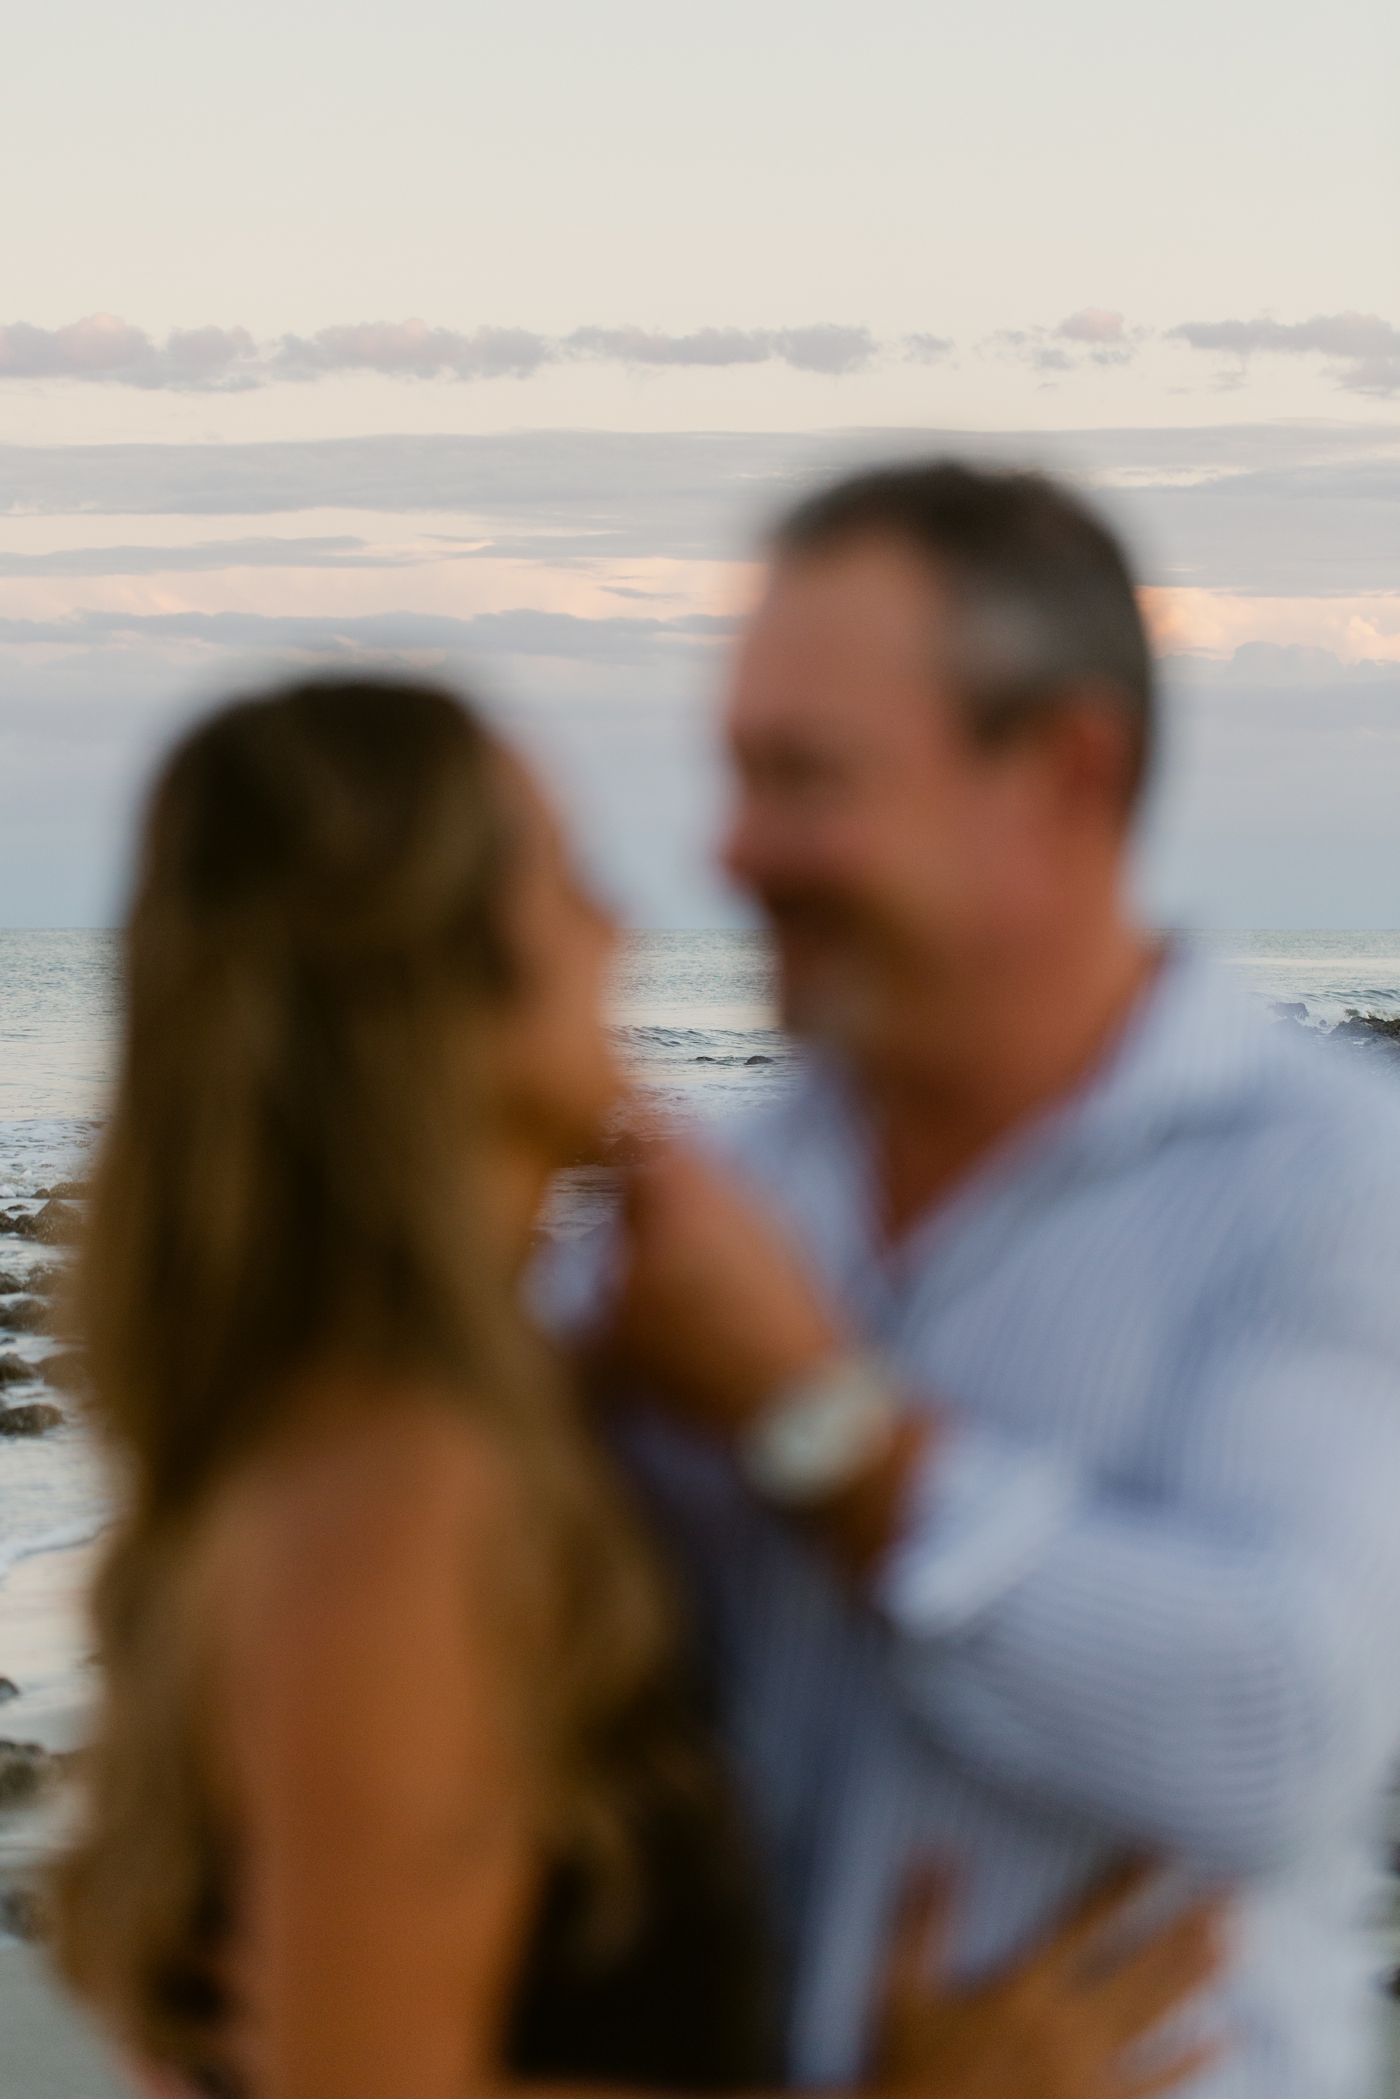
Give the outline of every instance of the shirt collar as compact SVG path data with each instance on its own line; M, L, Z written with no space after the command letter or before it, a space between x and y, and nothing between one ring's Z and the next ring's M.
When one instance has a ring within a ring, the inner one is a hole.
M1157 1149L1171 1135L1232 1122L1280 1052L1275 1036L1245 989L1223 966L1186 939L1175 935L1165 945L1161 962L1108 1049L1078 1086L1008 1132L910 1228L898 1247L875 1257L882 1268L891 1257L897 1268L924 1257L998 1199L1031 1195L1044 1179L1107 1169ZM879 1245L871 1138L857 1083L835 1060L822 1057L810 1066L801 1121L816 1142L834 1192L844 1190L844 1204L816 1206L836 1236L864 1242L869 1257Z
M1100 1151L1153 1147L1171 1132L1205 1128L1237 1115L1243 1101L1257 1089L1281 1055L1277 1036L1246 989L1224 966L1184 937L1170 938L1155 977L1143 991L1114 1042L1083 1082L1048 1114L1048 1121L1059 1124L1067 1142Z

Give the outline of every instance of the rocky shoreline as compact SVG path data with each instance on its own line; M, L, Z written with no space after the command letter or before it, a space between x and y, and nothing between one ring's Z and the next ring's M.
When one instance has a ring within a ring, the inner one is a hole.
M66 1333L60 1293L67 1274L67 1254L80 1237L86 1185L72 1180L37 1190L28 1203L0 1209L0 1312L0 1439L40 1435L62 1425L68 1417L53 1395L80 1393L84 1379L81 1352L64 1344ZM28 1248L52 1249L59 1258L25 1265ZM17 1243L8 1263L4 1262L6 1241Z
M1389 1015L1353 1008L1346 1009L1343 1018L1329 1029L1319 1030L1309 1022L1306 1002L1299 1000L1272 1000L1269 1007L1276 1020L1289 1022L1307 1028L1308 1032L1362 1051L1380 1051L1400 1056L1400 1015Z
M62 1183L55 1190L38 1190L34 1199L43 1205L35 1212L14 1208L0 1211L0 1235L39 1243L43 1245L69 1247L76 1244L81 1228L81 1216L73 1200L86 1192L80 1183Z
M36 1827L46 1812L59 1804L64 1783L72 1778L81 1759L82 1751L54 1752L35 1742L0 1737L0 1832L14 1833L27 1827ZM36 1860L41 1860L47 1848L41 1841L34 1843L35 1858L13 1861L7 1871L0 1866L0 1933L33 1943L43 1935Z

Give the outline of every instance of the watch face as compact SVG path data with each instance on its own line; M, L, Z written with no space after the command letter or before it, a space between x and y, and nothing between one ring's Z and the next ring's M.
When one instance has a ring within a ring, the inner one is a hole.
M740 1464L752 1487L769 1498L793 1504L826 1497L858 1474L888 1437L895 1411L887 1382L863 1362L846 1362L829 1372L803 1394L770 1410L751 1426L740 1447Z

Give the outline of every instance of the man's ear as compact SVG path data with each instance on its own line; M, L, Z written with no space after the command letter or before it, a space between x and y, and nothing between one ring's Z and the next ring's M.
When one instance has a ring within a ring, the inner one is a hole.
M1079 688L1048 712L1042 732L1054 794L1065 814L1080 821L1096 816L1120 826L1126 823L1132 804L1138 758L1132 728L1126 711L1114 693L1094 686Z

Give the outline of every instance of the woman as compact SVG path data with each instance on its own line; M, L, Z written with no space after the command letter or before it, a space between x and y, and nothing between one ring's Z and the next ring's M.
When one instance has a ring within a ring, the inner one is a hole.
M128 936L126 1052L97 1181L80 1289L98 1415L127 1474L127 1510L95 1599L106 1685L85 1829L55 1882L56 1945L65 1973L159 2086L270 2099L434 2099L525 2078L754 2091L772 2074L768 2005L741 1844L699 1731L686 1715L670 1613L637 1527L516 1299L550 1174L599 1147L621 1088L600 1017L611 930L571 880L554 828L529 782L451 697L410 687L321 684L231 706L177 748L152 798ZM880 2082L957 2099L1076 2099L1159 2090L1188 2059L1135 2079L1122 2053L1212 1967L1211 1917L1195 1911L1113 1972L1079 1962L1106 1910L1100 1903L1020 1971L974 1996L948 1997L927 1981L919 1919L900 1938L877 2056Z

